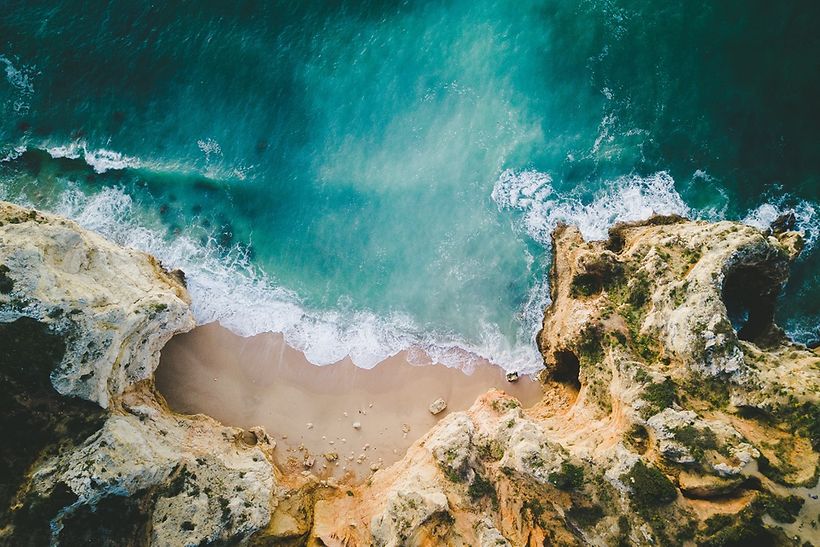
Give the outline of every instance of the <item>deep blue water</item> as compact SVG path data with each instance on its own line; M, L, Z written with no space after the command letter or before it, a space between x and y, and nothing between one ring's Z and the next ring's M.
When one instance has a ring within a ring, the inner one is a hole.
M763 225L792 208L810 240L783 298L778 319L803 343L820 340L820 255L817 250L820 152L818 3L734 1L663 6L651 1L470 1L436 2L171 2L153 6L135 2L3 2L0 28L0 196L67 214L119 241L157 254L166 264L187 270L199 321L218 320L241 334L280 330L316 363L329 363L349 354L364 367L404 347L423 347L445 362L464 363L463 347L512 369L534 370L540 361L532 341L546 303L549 232L558 220L579 224L587 237L602 237L610 223L669 211L707 219L732 218Z

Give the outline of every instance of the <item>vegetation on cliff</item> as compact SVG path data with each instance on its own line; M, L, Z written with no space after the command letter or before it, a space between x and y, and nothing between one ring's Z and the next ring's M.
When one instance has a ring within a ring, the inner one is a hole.
M555 230L550 304L538 342L545 361L542 402L526 409L502 391L489 391L466 412L452 412L409 449L403 459L357 485L319 479L310 473L284 474L273 463L274 444L264 430L228 428L205 416L181 416L169 411L151 383L160 348L170 336L193 326L182 275L170 273L149 256L119 248L65 220L5 204L0 209L0 432L8 441L0 451L6 472L0 485L0 542L19 545L74 544L94 539L120 545L237 543L260 545L680 545L800 544L817 538L818 430L819 354L789 341L772 321L775 299L800 248L800 236L790 231L774 235L732 222L706 223L665 216L612 228L608 241L586 242L572 226Z

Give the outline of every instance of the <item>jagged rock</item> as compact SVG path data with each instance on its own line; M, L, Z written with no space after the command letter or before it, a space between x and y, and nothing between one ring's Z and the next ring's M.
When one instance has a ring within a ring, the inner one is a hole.
M93 401L106 408L111 397L118 395L129 385L151 377L159 361L159 351L173 334L193 329L194 321L189 306L190 300L183 284L168 272L151 256L135 250L121 248L69 221L6 203L0 203L0 262L4 267L7 291L0 291L0 322L9 323L23 317L29 317L46 325L65 340L65 351L62 361L51 371L51 382L59 393Z
M20 474L15 505L2 511L0 542L18 545L51 544L73 545L100 539L122 545L191 545L244 538L269 523L274 487L270 440L260 427L246 431L225 427L204 416L176 417L155 394L151 380L162 346L175 333L189 330L194 324L181 274L168 274L152 256L119 247L69 221L0 202L0 261L11 284L0 296L0 334L14 339L2 344L0 367L10 386L27 380L29 389L50 406L63 394L79 398L70 406L58 406L60 415L38 417L42 402L4 392L4 403L16 399L14 413L3 417L3 438L14 440L35 418L43 429L66 421L62 413L68 412L72 442L52 436L50 443L62 443L61 451L43 451L27 475ZM18 455L9 468L22 473L21 465L34 460L34 452L17 448ZM20 367L33 357L31 381L20 375ZM81 410L82 399L97 403L96 411ZM81 411L91 419L76 424ZM31 450L46 448L49 441L43 441ZM67 430L64 424L48 433Z
M375 546L386 547L397 547L401 545L411 545L418 544L416 537L419 533L421 527L430 521L433 516L439 514L448 515L449 507L447 498L443 492L437 491L422 491L414 489L392 491L387 500L385 511L373 517L371 524L372 539Z
M264 430L225 427L205 416L179 416L170 411L154 391L151 378L162 342L193 325L182 273L167 273L147 255L120 249L70 222L4 204L0 218L0 391L11 406L0 418L8 448L0 443L0 455L17 482L0 484L0 544L74 544L98 540L118 545L273 544L344 545L573 545L721 543L720 531L701 522L703 515L717 515L727 531L743 528L749 542L769 540L775 535L812 542L811 510L798 510L817 477L819 354L789 341L772 321L774 301L801 246L800 235L785 230L770 236L738 223L691 222L676 216L614 226L606 242L585 242L576 228L556 228L550 282L551 300L538 341L545 364L543 400L528 410L501 391L487 391L469 410L446 415L391 467L380 466L362 485L318 479L309 470L286 477L271 463L275 444ZM795 520L785 536L767 516ZM88 341L98 344L99 353L89 352Z
M521 474L532 478L542 483L546 483L551 473L556 471L564 460L559 451L558 447L548 441L546 433L543 428L532 421L523 417L519 408L510 412L511 416L500 420L495 439L500 440L504 450L504 455L499 464L502 469L512 469Z
M781 234L785 232L794 230L796 223L796 217L793 211L789 211L780 215L770 224L769 231L775 235Z
M442 468L459 477L469 471L469 461L472 450L472 438L474 431L473 423L468 416L463 413L457 413L448 416L440 422L438 426L425 442L425 446Z
M678 478L680 488L684 496L695 499L711 499L718 498L730 495L736 492L743 484L743 479L739 478L727 479L712 475L702 475L683 471Z
M510 542L493 526L492 521L481 521L478 526L478 534L477 532L480 547L498 547L502 546L507 547L511 547Z

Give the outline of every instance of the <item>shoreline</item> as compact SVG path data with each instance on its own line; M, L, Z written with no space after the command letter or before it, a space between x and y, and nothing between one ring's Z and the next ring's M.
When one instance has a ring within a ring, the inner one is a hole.
M249 428L261 425L276 443L275 454L277 463L283 470L308 471L319 477L359 482L376 470L384 468L401 459L411 445L451 412L467 410L480 395L493 388L502 390L518 399L525 408L533 405L542 398L541 383L524 374L515 382L507 382L504 369L485 361L471 366L469 372L439 364L418 364L415 352L411 363L405 350L368 369L358 367L348 358L334 364L321 366L310 363L302 352L287 345L281 334L265 333L246 338L235 334L217 323L210 323L173 337L163 349L155 377L157 388L174 411L187 414L206 414L227 425ZM433 416L427 407L439 397L446 401L447 409Z

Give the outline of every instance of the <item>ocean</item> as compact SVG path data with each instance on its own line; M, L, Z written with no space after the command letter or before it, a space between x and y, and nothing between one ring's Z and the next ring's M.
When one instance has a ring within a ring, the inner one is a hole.
M317 2L78 2L61 2L3 1L0 28L0 197L66 215L118 242L153 253L167 266L185 270L199 323L217 321L241 335L277 331L316 364L329 364L349 355L358 366L369 367L404 348L422 349L439 362L468 368L475 358L486 358L510 370L533 372L542 365L533 340L548 302L549 233L559 221L579 225L586 238L602 238L611 224L670 212L707 220L734 219L762 227L792 209L808 243L781 298L777 320L798 342L820 342L820 220L820 69L819 3L742 0L666 3L630 0L497 0Z

